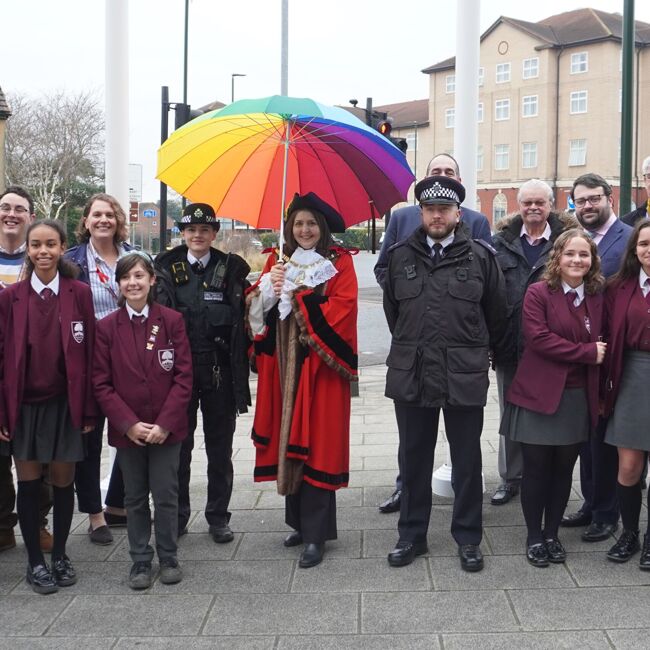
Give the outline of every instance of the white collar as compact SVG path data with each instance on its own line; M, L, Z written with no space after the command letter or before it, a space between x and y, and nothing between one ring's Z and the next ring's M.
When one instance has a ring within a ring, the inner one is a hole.
M442 240L436 242L434 239L427 235L427 241L430 248L433 248L434 244L438 243L442 245L443 250L453 242L456 233L452 231L449 235Z
M5 253L3 254L11 255L24 254L26 251L26 242L24 242L14 250L11 253L2 246L0 244L0 253Z
M584 283L582 283L576 288L571 287L562 280L562 285L563 291L565 295L571 291L576 291L578 299L580 303L584 300Z
M45 285L37 276L35 272L32 273L30 282L32 287L36 293L40 295L44 288L49 288L55 295L59 294L60 281L59 272L57 271L56 275L49 284Z
M650 279L650 276L647 275L642 267L640 268L639 277L639 284L642 289L646 288L645 287L645 283L647 279Z
M543 233L538 237L534 237L530 235L527 229L525 224L522 223L522 229L521 227L520 237L525 236L529 244L534 245L534 242L538 242L542 239L549 241L551 236L551 228L547 220Z
M200 258L196 258L188 249L187 258L190 265L194 264L199 261L201 262L204 268L205 268L209 265L211 254L209 250L205 255Z
M90 239L88 241L88 248L95 262L100 261L107 265L107 262L103 259L99 253L94 247ZM126 251L122 245L123 244L117 244L115 247L118 253L118 259L126 254Z
M146 303L141 312L136 312L127 302L125 305L128 314L131 321L135 317L142 316L146 319L149 313L149 305Z

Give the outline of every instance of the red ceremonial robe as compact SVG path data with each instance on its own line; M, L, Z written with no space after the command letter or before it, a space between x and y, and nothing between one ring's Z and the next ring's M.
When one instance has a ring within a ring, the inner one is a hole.
M319 488L335 490L348 485L349 467L350 381L357 381L357 280L350 254L342 249L333 249L329 259L339 272L322 287L312 288L300 287L293 293L291 318L296 318L304 348L304 359L300 366L286 457L303 461L303 480ZM265 330L254 339L258 376L258 386L252 438L256 448L254 481L269 481L278 479L280 432L283 403L276 339L278 312L277 305L267 314ZM262 274L266 274L278 259L273 253L268 259Z

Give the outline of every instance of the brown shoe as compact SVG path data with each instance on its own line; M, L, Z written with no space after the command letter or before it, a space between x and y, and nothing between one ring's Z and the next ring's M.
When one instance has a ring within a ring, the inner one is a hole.
M15 547L16 545L15 535L13 529L8 529L4 530L0 530L0 552L8 550Z
M45 528L41 528L39 538L40 545L40 549L44 552L51 552L53 547L53 540L52 536L49 531Z

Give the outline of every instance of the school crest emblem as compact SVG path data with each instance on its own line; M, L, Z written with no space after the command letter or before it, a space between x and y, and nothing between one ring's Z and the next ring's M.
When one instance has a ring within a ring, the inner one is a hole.
M174 363L174 349L163 349L158 351L158 358L160 365L165 371L169 371L173 369Z
M73 339L78 343L82 343L84 340L84 325L82 321L71 321L71 328Z

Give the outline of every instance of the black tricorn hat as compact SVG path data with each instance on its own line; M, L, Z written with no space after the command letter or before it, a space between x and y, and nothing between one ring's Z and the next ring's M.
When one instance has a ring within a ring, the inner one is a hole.
M459 205L465 200L465 189L462 184L452 178L440 175L427 177L416 184L415 189L415 196L421 205L433 204L454 204Z
M209 204L203 203L190 203L183 210L182 216L177 225L182 231L187 225L201 224L213 226L217 231L220 227L220 223L217 219L213 208Z
M344 232L346 227L343 219L339 212L311 191L304 195L295 194L293 199L287 209L287 218L294 212L298 210L315 210L323 215L331 232L336 233Z

